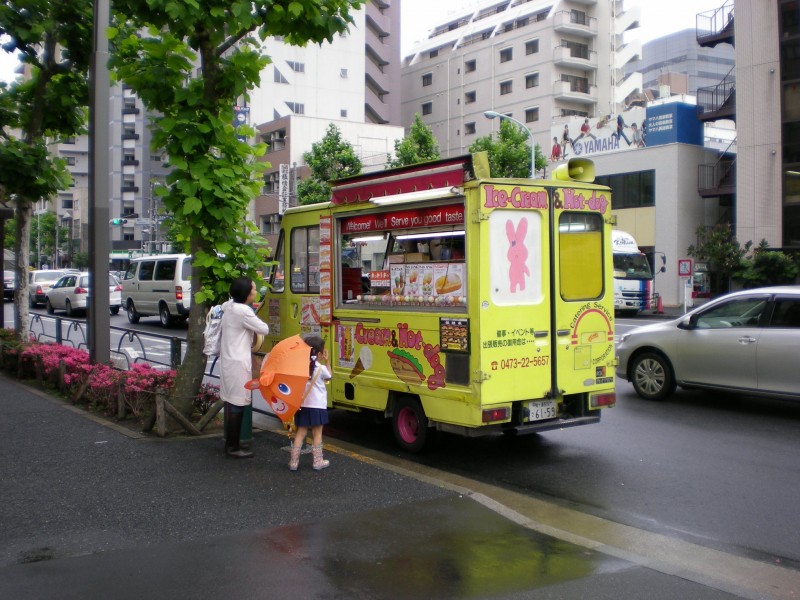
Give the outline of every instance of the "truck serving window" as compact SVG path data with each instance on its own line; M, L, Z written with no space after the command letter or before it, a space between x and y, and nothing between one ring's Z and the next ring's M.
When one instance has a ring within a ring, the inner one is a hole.
M391 307L395 309L404 307L461 308L466 307L466 238L463 223L463 204L398 210L394 212L344 217L338 221L339 285L336 301L338 305L374 308ZM448 226L424 226L431 223L454 223Z
M581 213L563 212L559 218L559 231L558 235L559 261L558 269L560 284L561 297L567 301L585 300L599 298L603 292L603 267L604 263L603 240L603 221L601 215L594 213Z
M291 231L290 254L290 288L293 293L319 293L319 259L320 237L319 226L297 228Z

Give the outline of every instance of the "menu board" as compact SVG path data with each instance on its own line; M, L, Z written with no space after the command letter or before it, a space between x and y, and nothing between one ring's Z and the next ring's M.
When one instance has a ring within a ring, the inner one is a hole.
M424 262L422 263L389 264L389 270L377 273L388 273L388 282L384 274L372 284L372 293L359 296L360 302L369 304L462 306L466 305L466 285L464 279L464 263L435 264ZM378 281L387 283L376 285Z
M320 216L320 223L319 275L320 296L317 309L318 321L323 324L330 324L332 320L332 266L331 262L332 250L332 220L330 216Z

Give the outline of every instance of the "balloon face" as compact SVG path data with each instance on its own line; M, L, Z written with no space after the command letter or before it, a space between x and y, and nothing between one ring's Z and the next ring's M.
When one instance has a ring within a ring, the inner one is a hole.
M258 383L259 390L277 416L284 422L289 422L302 403L304 391L309 379L309 369L311 348L298 336L292 336L281 341L272 349L262 365L259 379L253 381Z

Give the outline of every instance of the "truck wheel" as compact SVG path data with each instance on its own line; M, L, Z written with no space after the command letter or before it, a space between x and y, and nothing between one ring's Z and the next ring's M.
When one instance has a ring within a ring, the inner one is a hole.
M405 450L416 453L421 451L432 442L436 431L428 427L428 420L419 401L405 396L396 401L392 416L393 431L398 444Z
M663 400L674 392L676 386L670 363L661 355L651 352L645 352L635 357L631 369L631 381L637 394L645 400Z
M137 324L140 320L140 316L136 310L133 301L129 300L126 307L127 316L129 323L133 324Z

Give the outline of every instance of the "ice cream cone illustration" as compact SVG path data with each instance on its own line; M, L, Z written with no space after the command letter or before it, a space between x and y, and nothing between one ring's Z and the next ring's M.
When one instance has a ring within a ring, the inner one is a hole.
M372 352L368 346L362 346L360 350L358 359L350 374L350 379L353 379L365 370L372 367L373 359Z

